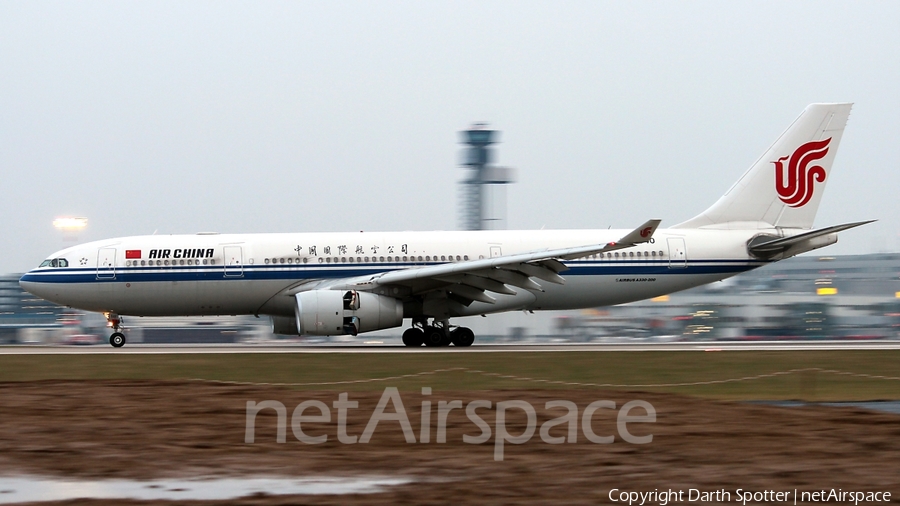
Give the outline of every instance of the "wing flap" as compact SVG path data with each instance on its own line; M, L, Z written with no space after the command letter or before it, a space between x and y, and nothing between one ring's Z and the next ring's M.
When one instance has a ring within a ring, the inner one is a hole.
M482 290L473 287L468 285L459 284L455 284L446 288L449 293L474 301L478 301L491 304L495 303L496 299L488 295Z
M504 267L502 269L518 271L530 277L534 277L545 281L561 285L565 285L565 280L555 272L542 266L528 263L521 263L508 267Z
M558 274L569 269L566 265L559 261L554 259L540 260L542 261L532 262L536 265L540 265L544 267L553 271Z
M476 276L468 274L461 274L457 275L443 276L434 279L450 283L457 283L472 286L479 289L507 295L516 295L517 293L502 283L489 278Z
M497 268L493 268L470 272L472 275L490 279L509 285L532 291L543 292L544 290L541 286L532 280L527 276L518 272Z

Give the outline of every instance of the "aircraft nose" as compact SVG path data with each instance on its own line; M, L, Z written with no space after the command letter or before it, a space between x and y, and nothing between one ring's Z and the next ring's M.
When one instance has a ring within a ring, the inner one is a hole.
M43 284L36 281L36 277L33 271L28 271L30 272L26 273L20 278L19 283L20 287L27 292L39 297L43 297L41 287Z

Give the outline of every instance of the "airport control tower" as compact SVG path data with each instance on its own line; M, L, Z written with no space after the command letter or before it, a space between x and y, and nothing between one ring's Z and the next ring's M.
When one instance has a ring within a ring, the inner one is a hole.
M461 132L461 142L467 146L462 153L462 166L470 170L469 177L461 182L460 214L462 229L467 230L489 230L506 228L506 185L514 181L514 169L491 165L493 158L490 146L499 141L499 131L489 129L485 123L477 123L468 129Z

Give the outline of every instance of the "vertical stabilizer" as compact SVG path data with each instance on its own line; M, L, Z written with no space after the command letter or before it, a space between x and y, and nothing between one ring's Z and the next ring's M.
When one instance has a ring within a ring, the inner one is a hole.
M770 228L774 227L811 229L852 105L848 103L831 104L811 104L752 166L724 196L702 213L673 228Z

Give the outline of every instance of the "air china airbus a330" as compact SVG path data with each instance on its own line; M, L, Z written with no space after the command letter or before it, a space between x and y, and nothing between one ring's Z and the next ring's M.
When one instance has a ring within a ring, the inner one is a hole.
M325 336L361 333L401 326L406 318L413 323L402 335L406 346L470 346L476 338L470 329L450 324L450 318L518 310L563 310L611 305L644 299L716 281L837 242L837 232L869 222L858 222L811 230L813 223L852 104L811 104L719 201L697 216L667 229L657 229L661 220L650 220L633 230L581 230L252 234L212 234L128 237L88 243L59 251L21 278L20 285L34 295L66 306L104 313L114 331L109 340L115 348L125 344L120 316L270 315L275 333Z

